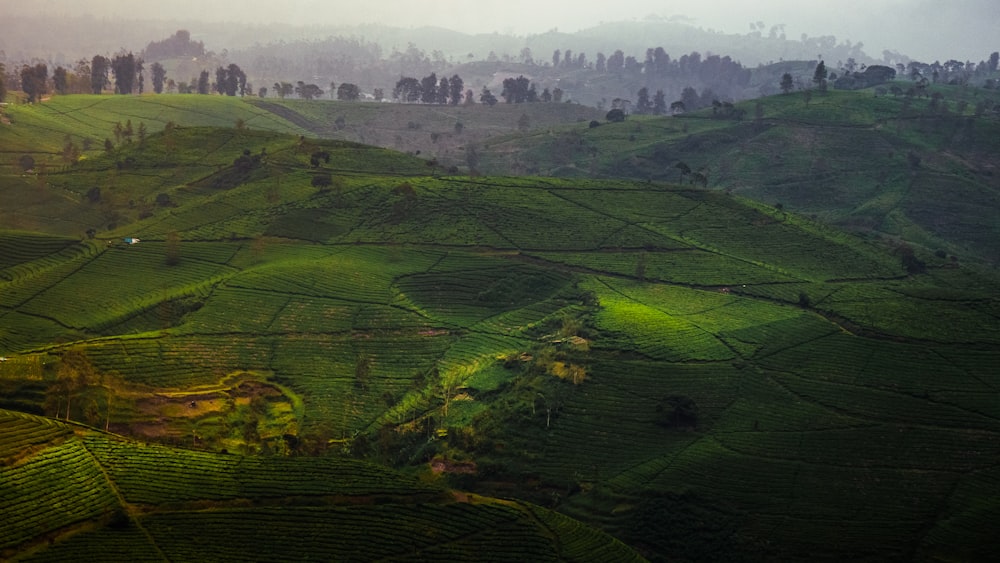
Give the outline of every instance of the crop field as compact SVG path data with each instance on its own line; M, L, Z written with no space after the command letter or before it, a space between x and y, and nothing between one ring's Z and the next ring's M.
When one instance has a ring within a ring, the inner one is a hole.
M474 561L514 540L517 547L502 550L513 560L599 560L597 554L620 560L641 560L628 547L601 533L539 507L480 497L457 503L445 489L364 461L331 457L249 457L142 444L90 430L72 429L49 419L0 410L0 452L22 451L22 459L0 465L0 533L0 554L27 561L66 560L98 554L106 561L185 559L244 560L277 550L276 557L370 560L374 555L390 558L438 557ZM294 536L297 541L287 545L282 541ZM18 555L18 546L33 546ZM33 450L23 450L30 440Z
M975 559L998 542L988 531L997 514L1000 406L996 399L1000 308L997 272L947 246L852 234L798 213L797 205L683 185L673 160L784 135L785 167L821 167L794 144L848 143L853 129L889 136L898 100L874 98L854 108L852 93L812 101L765 100L766 128L695 115L672 120L638 118L581 133L599 166L613 166L615 142L641 161L671 142L687 148L658 157L663 175L641 180L463 175L412 156L342 141L306 139L279 115L320 118L346 104L283 104L277 115L234 99L176 96L177 107L157 109L146 98L70 97L19 112L6 136L27 135L18 146L53 166L44 174L0 168L0 391L4 405L39 415L0 411L0 523L1 557L54 561L98 549L113 561L135 550L135 559L474 559L499 548L515 560L630 560L636 553L587 526L596 524L655 558L698 557L661 546L714 545L722 559L749 550L764 560L892 560ZM56 166L63 129L18 130L17 123L80 114L76 136L107 137L117 110L155 130L143 140L85 152L85 160ZM935 156L908 170L907 146L884 136L900 169L870 182L888 184L909 176L907 197L925 198ZM761 182L775 162L749 153L712 172L713 182L752 165ZM811 136L791 140L782 122L814 129ZM553 123L534 143L583 125ZM797 174L803 185L826 185L834 176ZM825 165L843 171L858 155L846 154ZM876 138L867 138L859 152L889 150ZM33 498L51 499L60 510L46 511ZM9 223L23 208L43 213ZM832 193L822 196L844 202L859 194ZM882 130L865 128L870 119L888 120ZM819 107L846 115L816 117Z

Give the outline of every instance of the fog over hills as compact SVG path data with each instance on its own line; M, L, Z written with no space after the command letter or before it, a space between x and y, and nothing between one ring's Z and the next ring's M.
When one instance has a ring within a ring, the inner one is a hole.
M7 3L3 11L10 16L91 16L103 24L123 20L164 20L193 27L192 23L227 22L259 25L257 39L263 42L275 38L294 39L296 33L325 37L333 28L375 23L406 28L436 26L472 34L482 33L530 36L555 30L571 33L592 28L603 22L638 21L673 21L726 34L786 35L789 40L810 37L834 37L840 42L863 43L865 52L879 60L885 50L898 52L916 60L954 59L978 61L994 49L991 43L1000 15L1000 3L989 0L961 0L944 3L927 0L849 0L833 3L803 3L786 0L768 0L751 4L734 0L704 3L646 0L625 0L614 4L553 1L538 3L525 0L512 0L497 4L467 3L417 3L398 0L382 0L376 3L354 4L296 0L277 5L263 0L223 1L207 4L193 0L179 0L168 3L142 3L141 8L125 0L90 0L82 3L63 0L42 0L28 3ZM0 46L9 58L21 47L9 38L0 38ZM131 26L122 26L109 36L121 41ZM234 45L211 45L212 49L232 48ZM285 26L304 27L291 34ZM41 32L43 36L57 40L56 34Z

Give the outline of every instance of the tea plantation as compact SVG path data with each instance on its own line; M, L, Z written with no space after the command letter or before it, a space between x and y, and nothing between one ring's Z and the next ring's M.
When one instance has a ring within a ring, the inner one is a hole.
M883 238L857 236L776 207L685 184L626 180L460 175L417 158L367 146L301 137L296 127L237 99L217 108L170 102L172 126L65 163L45 148L65 134L19 124L40 122L55 109L81 122L77 135L97 137L116 114L94 115L92 106L145 117L146 98L68 97L35 107L16 106L0 140L19 135L36 160L34 171L1 168L4 231L0 231L0 385L0 523L1 556L27 560L67 560L98 552L106 559L326 559L537 560L842 561L981 560L999 548L992 524L1000 514L1000 412L996 376L1000 358L1000 278L988 267ZM207 115L244 119L252 127L221 125Z

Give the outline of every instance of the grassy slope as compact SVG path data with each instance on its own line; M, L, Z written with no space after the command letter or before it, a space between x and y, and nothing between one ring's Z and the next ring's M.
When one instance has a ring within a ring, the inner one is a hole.
M949 110L943 113L930 108L930 98L875 97L872 91L814 93L808 104L801 92L759 99L762 118L756 121L757 100L735 105L746 116L743 121L713 118L710 109L673 118L632 117L628 122L590 129L583 125L558 130L555 135L527 135L491 139L481 151L481 170L493 173L531 171L565 176L628 177L679 180L678 161L705 172L711 185L771 204L780 203L803 214L814 214L835 225L898 236L930 248L995 262L1000 254L996 221L998 184L996 171L997 133L1000 123L992 110L976 116L976 105L982 101L992 108L1000 99L994 91L950 86L932 86L927 94L940 93ZM921 159L915 166L910 155Z
M145 198L165 189L177 207L160 207L115 234L137 234L145 241L132 247L13 232L0 236L0 246L19 249L0 269L0 341L9 360L0 364L5 405L62 413L67 392L56 380L60 355L71 349L84 352L95 370L86 383L70 389L72 417L139 435L215 448L278 451L341 448L378 462L420 465L431 459L475 462L480 476L453 475L465 487L530 498L605 527L650 554L694 559L848 557L878 560L975 556L990 549L998 414L994 397L998 313L996 277L925 255L929 272L910 277L887 250L789 213L708 191L621 181L395 176L375 171L415 174L429 169L417 160L331 143L299 145L297 138L184 128L174 144L179 182L134 183ZM67 174L64 191L87 185L76 178L130 157L135 178L159 175L166 139L158 138L91 160L80 174ZM324 147L333 155L323 167L338 180L327 192L311 187L310 154ZM246 147L255 155L265 145L269 157L245 176L227 166ZM209 155L215 167L199 169L202 152ZM225 149L193 152L214 142Z
M639 560L635 553L616 540L550 511L522 503L450 493L440 485L422 482L365 462L332 458L244 457L146 445L38 417L0 410L0 451L5 456L0 471L0 554L18 561L64 561L97 556L104 561L147 559L236 561L264 557L353 561L418 559L481 560L485 552L508 560L575 561Z
M314 135L375 145L435 158L447 166L467 167L466 146L480 144L493 137L508 135L519 131L523 122L529 129L545 131L553 127L602 119L603 113L591 107L568 103L528 104L511 105L500 103L492 107L479 105L465 106L380 103L286 100L254 100L254 104L307 129Z

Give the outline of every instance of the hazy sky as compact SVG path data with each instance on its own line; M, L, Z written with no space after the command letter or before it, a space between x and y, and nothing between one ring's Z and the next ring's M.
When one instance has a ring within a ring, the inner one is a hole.
M710 2L667 0L613 0L598 2L587 0L365 0L163 0L0 0L0 13L42 13L68 15L123 16L131 19L224 20L257 23L275 22L308 25L333 25L379 23L407 27L434 25L467 32L539 33L555 28L568 33L606 21L641 19L650 14L667 17L683 15L697 26L732 33L748 33L750 22L761 21L768 27L784 23L787 37L834 35L840 41L864 42L867 54L879 58L883 49L892 48L919 59L947 57L981 60L1000 47L1000 0L714 0Z

